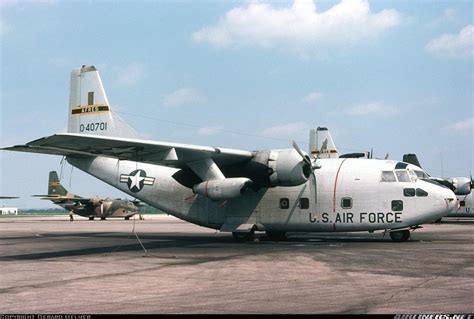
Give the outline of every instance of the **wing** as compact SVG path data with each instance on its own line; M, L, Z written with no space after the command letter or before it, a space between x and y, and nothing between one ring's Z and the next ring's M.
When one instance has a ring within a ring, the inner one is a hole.
M122 160L129 160L174 167L179 168L185 168L187 163L208 159L212 159L216 164L224 166L240 163L250 160L254 154L248 151L192 145L135 139L120 138L112 137L77 134L68 134L57 134L35 140L26 144L3 148L5 150L47 154L69 156L100 156L116 158Z

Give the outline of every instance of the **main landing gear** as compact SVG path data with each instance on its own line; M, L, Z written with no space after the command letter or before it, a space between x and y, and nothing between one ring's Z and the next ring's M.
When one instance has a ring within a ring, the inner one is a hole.
M398 242L402 242L407 241L410 237L410 231L408 230L400 230L398 231L394 231L390 232L390 236L393 241Z
M251 241L254 239L254 232L253 230L249 232L234 232L232 233L234 241L238 242L242 242Z
M89 216L89 220L94 220L94 216Z
M266 231L266 235L269 240L274 241L283 241L287 239L286 234L286 232L282 231Z

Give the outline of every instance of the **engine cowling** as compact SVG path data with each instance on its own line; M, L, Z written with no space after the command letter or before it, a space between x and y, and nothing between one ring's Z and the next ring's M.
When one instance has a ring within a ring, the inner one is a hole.
M454 190L453 190L456 195L468 195L471 191L471 181L469 178L463 177L455 177L451 178L448 178L447 181L452 184Z
M311 168L297 152L295 149L285 149L283 150L273 150L269 152L268 161L269 172L270 174L269 178L271 186L295 186L300 185L306 182L310 176L311 172Z
M240 177L238 178L230 178L211 180L202 182L198 184L193 187L193 193L203 195L211 199L216 200L222 200L240 197L247 189L251 187L253 183L251 179L245 178Z

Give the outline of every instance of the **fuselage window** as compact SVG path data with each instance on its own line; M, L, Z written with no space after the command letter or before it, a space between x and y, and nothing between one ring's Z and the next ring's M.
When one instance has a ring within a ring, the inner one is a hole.
M403 201L401 200L392 200L391 204L392 210L393 211L403 211Z
M307 198L300 198L300 208L303 209L308 209L309 207L309 199Z
M421 197L427 197L428 195L428 193L422 189L421 188L417 188L416 191L416 196Z
M405 188L403 191L404 196L407 197L414 197L416 193L414 188Z
M465 201L460 201L460 207L464 207L465 205Z
M396 179L394 174L393 171L382 171L381 181L384 182L396 182Z
M353 208L352 207L352 198L345 197L347 198L342 198L341 201L341 207L345 209Z
M411 182L411 180L407 172L408 171L395 171L396 174L399 182Z
M289 199L287 198L280 198L280 206L279 204L280 209L288 209L289 207Z

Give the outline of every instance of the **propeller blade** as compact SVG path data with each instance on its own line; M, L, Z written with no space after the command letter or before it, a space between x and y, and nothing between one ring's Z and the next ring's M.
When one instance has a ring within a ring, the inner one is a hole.
M384 158L385 160L388 159L389 155L389 153L387 152Z
M293 139L292 143L293 147L297 152L304 160L305 162L311 166L312 164L310 159L308 155L305 155Z

